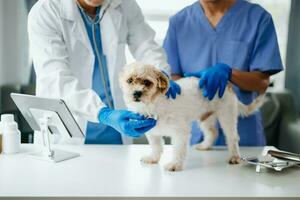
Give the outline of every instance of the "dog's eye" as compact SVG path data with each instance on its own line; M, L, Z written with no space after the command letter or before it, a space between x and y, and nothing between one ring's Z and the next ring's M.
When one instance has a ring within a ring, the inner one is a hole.
M127 83L131 84L133 81L132 77L131 79L130 77L127 81Z
M145 86L149 86L153 83L152 82L148 80L144 80L143 83Z

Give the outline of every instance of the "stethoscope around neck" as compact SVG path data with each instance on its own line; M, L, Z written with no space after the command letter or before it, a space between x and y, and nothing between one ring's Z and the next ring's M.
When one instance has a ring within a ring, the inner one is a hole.
M109 8L111 3L109 3L103 11L100 17L98 14L97 14L95 18L92 20L86 19L89 21L94 25L99 24L102 20L106 12ZM79 8L83 13L87 13L83 7L82 9L82 7L77 0L76 2ZM86 17L86 15L83 16Z
M100 54L99 47L96 41L96 26L99 25L109 7L110 7L110 2L108 5L103 11L101 16L98 15L98 12L95 18L93 20L89 20L86 14L83 14L84 18L91 23L92 23L92 34L93 39L92 41L95 47L95 49L96 59L98 60L100 73L103 86L104 86L104 92L107 99L108 105L106 105L110 108L113 108L113 105L111 104L112 100L110 97L106 83L108 81L106 76L105 76L104 62L106 63L106 57L102 54ZM86 12L77 1L78 6L82 13L86 13ZM100 48L102 48L101 46Z

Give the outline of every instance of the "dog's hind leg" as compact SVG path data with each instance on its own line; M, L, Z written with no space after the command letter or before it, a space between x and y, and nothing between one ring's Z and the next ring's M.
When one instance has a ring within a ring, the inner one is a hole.
M199 125L204 135L204 140L200 143L195 145L195 148L198 150L208 150L213 144L217 136L216 123L216 119L217 121L216 115L213 113L212 113L206 118L201 117L199 121L200 122Z
M170 171L178 171L182 170L183 166L183 163L186 157L187 152L187 148L189 140L189 134L185 135L176 135L172 136L172 145L173 153L171 162L167 163L164 167L165 170Z
M146 136L148 140L149 144L151 148L151 154L146 156L144 156L141 158L141 162L147 164L155 164L159 162L161 155L163 151L163 140L161 136L157 136L152 134L146 134Z
M239 143L238 145L239 139L239 137L237 129L237 121L238 119L237 112L234 107L235 106L227 106L224 110L219 112L218 115L218 119L221 126L226 137L226 140L230 156L229 160L229 164L237 164L240 162Z

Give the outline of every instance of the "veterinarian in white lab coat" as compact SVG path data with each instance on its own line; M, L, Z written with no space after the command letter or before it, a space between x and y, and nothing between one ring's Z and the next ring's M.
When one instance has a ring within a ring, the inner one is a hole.
M147 119L137 114L124 110L124 104L121 91L118 82L118 74L126 63L125 54L125 45L128 44L131 52L138 61L155 65L169 75L169 67L162 49L154 41L155 33L146 23L139 7L134 0L39 0L30 11L28 22L28 28L31 51L37 77L36 95L51 98L60 98L64 100L71 110L84 133L86 133L86 143L108 144L119 144L131 142L126 136L137 137L143 134L157 123L154 119ZM180 93L180 87L171 81L168 95L173 97Z

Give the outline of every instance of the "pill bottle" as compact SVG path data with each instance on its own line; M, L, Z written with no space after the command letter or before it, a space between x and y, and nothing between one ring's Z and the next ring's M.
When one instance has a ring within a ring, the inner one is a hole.
M1 116L1 123L0 127L2 134L2 150L4 154L12 154L17 153L20 151L21 137L20 131L18 129L18 125L14 120L14 116L10 114L5 114Z

